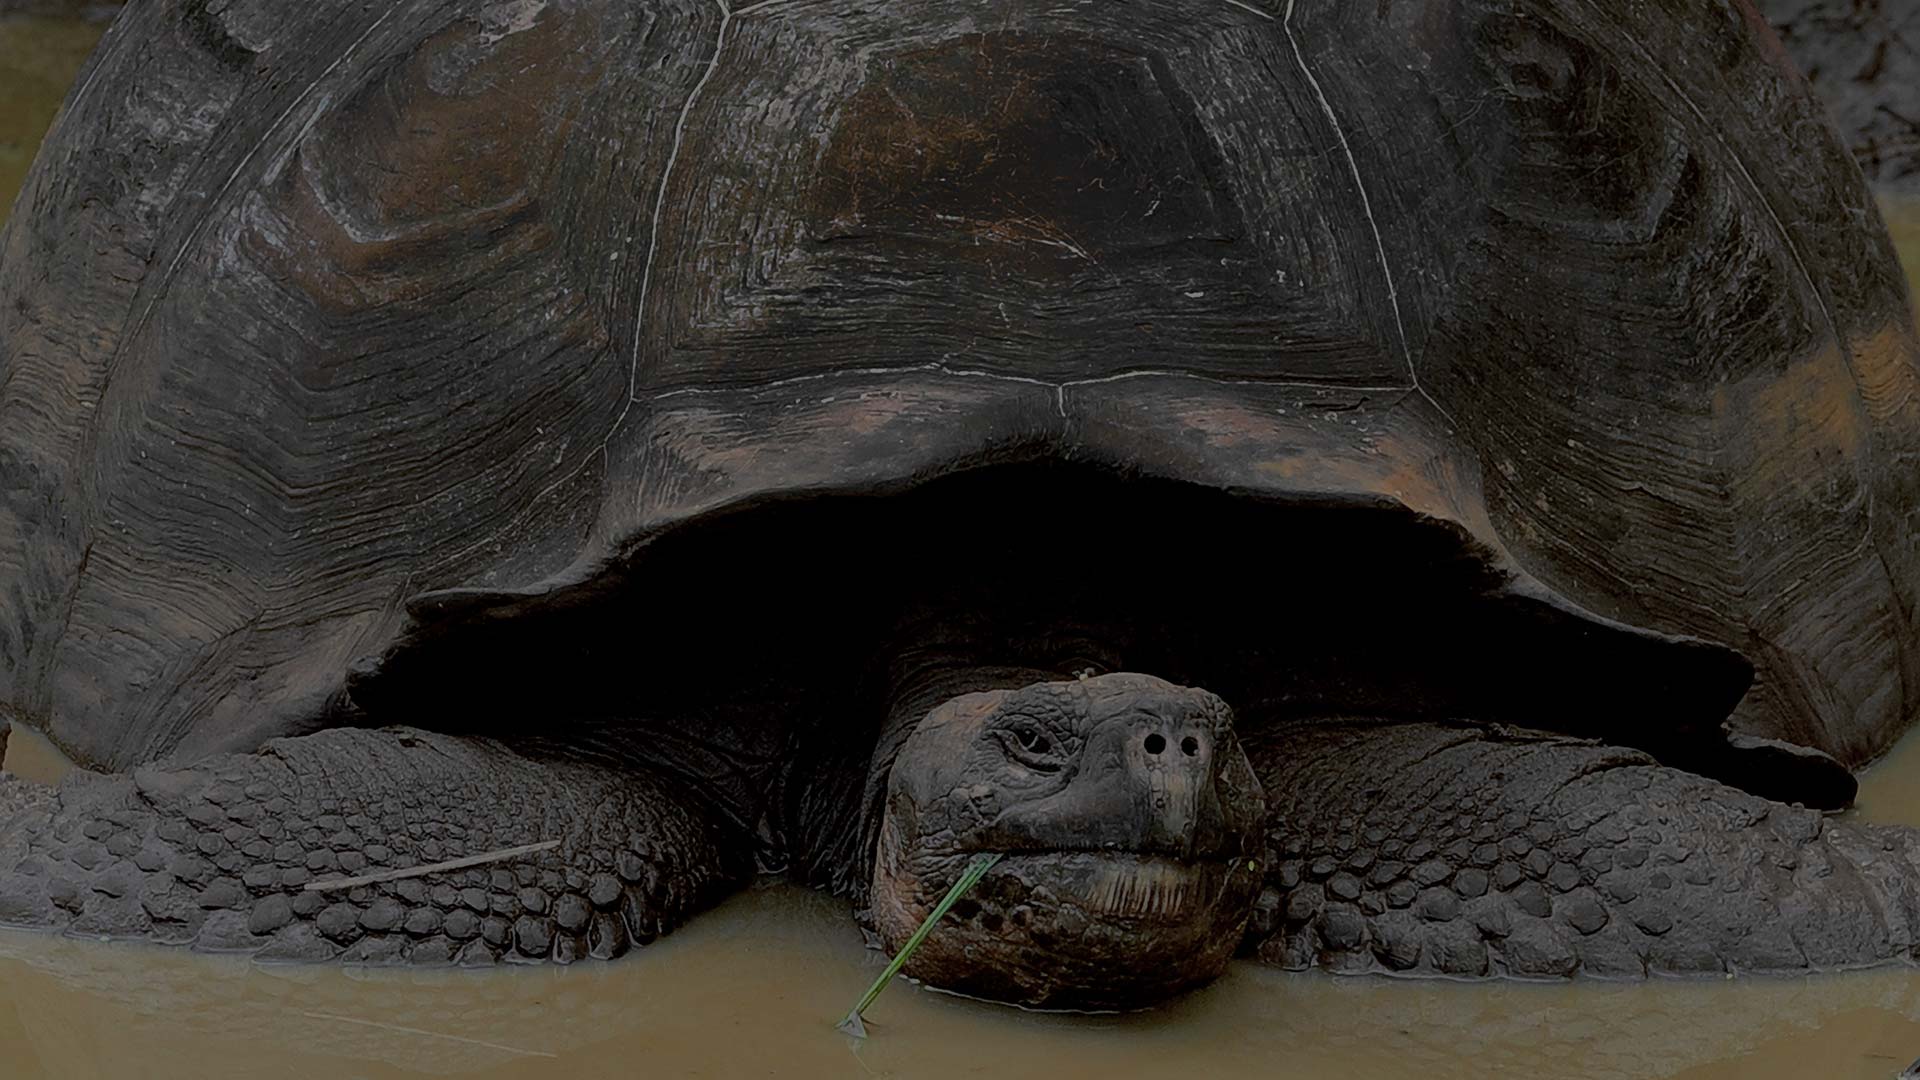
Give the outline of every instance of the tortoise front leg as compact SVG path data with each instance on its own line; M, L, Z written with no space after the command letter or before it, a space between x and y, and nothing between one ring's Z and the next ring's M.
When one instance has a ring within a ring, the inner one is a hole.
M0 775L0 925L66 929L74 934L143 939L277 959L480 963L615 956L668 930L746 880L750 850L664 779L639 769L533 760L491 742L402 729L348 729L271 742L257 754L214 757L183 768L144 767L125 777L75 773L55 791Z
M1271 867L1250 935L1258 958L1285 967L1469 977L1558 978L1582 972L1604 977L1761 971L1800 972L1912 959L1920 922L1920 831L1834 820L1659 764L1640 752L1532 732L1462 726L1342 722L1277 728L1246 747L1269 800Z

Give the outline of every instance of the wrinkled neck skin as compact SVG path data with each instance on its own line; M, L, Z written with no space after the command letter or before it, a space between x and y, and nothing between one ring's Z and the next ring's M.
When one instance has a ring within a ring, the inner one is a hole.
M897 951L974 857L992 852L1002 858L909 960L907 973L941 988L1035 1008L1103 1011L1146 1006L1216 977L1238 946L1259 880L1256 862L1265 803L1235 735L1229 708L1212 693L1122 671L1118 651L1082 626L1015 632L956 621L909 619L887 667L887 719L868 775L866 820L860 851L871 862L868 917L890 951Z

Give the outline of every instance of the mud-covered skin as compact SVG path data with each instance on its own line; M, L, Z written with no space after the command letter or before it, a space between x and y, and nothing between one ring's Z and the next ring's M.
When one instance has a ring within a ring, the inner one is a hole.
M391 729L334 731L271 743L258 754L212 758L186 769L143 768L125 776L74 773L57 791L0 775L0 924L251 953L264 959L444 963L611 958L652 940L735 887L751 871L749 849L695 812L666 783L637 771L529 760L488 742ZM505 860L337 890L311 890L309 884L443 862L551 840L559 846Z
M976 854L1004 855L909 959L907 973L941 987L1041 1008L1112 1009L1149 1004L1218 976L1235 949L1259 880L1253 863L1265 807L1223 701L1207 691L1178 687L1151 676L1125 673L956 697L919 724L893 765L874 872L871 917L890 951L900 948Z
M1273 865L1249 935L1255 956L1282 967L1468 978L1679 975L1830 970L1912 959L1920 923L1920 834L1909 828L1832 820L1658 764L1642 753L1528 731L1428 724L1337 723L1271 729L1249 743L1248 752L1271 800L1268 846Z

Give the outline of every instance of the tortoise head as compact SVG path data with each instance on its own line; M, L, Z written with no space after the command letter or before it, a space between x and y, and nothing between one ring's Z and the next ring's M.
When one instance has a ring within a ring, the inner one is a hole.
M1146 1005L1218 976L1239 944L1260 879L1257 862L1264 805L1257 780L1234 734L1230 709L1215 695L1143 675L1125 673L959 696L932 710L904 745L891 770L873 877L872 919L891 952L898 950L977 855L995 852L1003 857L953 908L908 960L907 973L940 988L1040 1008L1101 1010Z

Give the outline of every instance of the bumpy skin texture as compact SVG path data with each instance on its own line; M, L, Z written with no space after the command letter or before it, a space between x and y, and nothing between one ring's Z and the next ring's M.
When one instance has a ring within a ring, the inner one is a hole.
M126 777L74 773L57 792L0 775L0 924L252 953L264 959L437 963L615 957L656 937L729 890L750 872L739 838L725 836L660 779L607 767L531 761L483 741L392 729L337 731L272 743L258 754L213 758L186 769L143 768ZM508 860L337 890L310 891L309 884L440 862L555 839L560 846Z
M1269 795L1271 874L1249 934L1259 959L1285 967L1473 978L1501 975L1530 978L1830 970L1911 958L1920 938L1920 833L1908 828L1835 821L1660 765L1638 752L1528 731L1428 724L1333 723L1272 729L1248 748Z
M1149 1004L1218 976L1235 950L1258 882L1253 855L1266 806L1233 730L1231 709L1211 693L1136 674L1121 673L961 697L940 706L920 724L893 765L871 892L873 921L890 951L898 951L974 856L990 852L1004 855L910 957L905 971L936 986L1039 1008L1113 1009Z
M54 790L47 786L23 781L9 774L0 773L0 823L7 823L17 820L17 815L53 804L55 798Z

